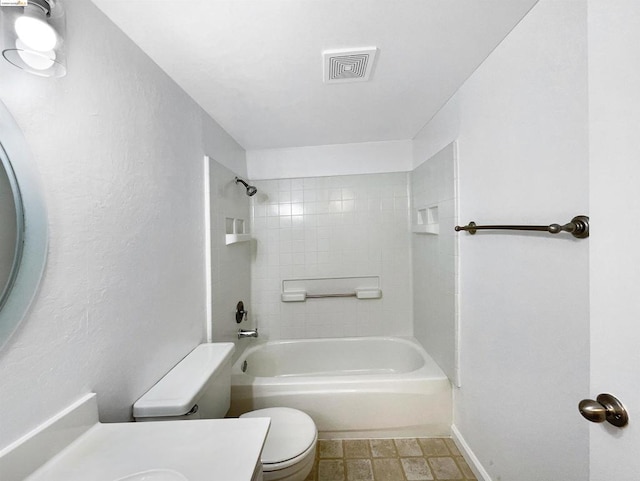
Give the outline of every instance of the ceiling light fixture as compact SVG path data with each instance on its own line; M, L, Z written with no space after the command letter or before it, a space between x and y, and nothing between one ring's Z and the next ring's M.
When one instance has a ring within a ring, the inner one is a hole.
M60 0L1 0L2 12L2 56L13 65L32 74L45 77L63 77L66 73L66 58L64 50L65 16Z

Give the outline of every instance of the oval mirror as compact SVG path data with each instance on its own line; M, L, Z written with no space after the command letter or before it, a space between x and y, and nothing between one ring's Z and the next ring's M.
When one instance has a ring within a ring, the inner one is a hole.
M4 345L26 314L36 293L45 264L47 249L47 216L41 188L34 164L25 139L19 127L3 103L0 101L0 349Z
M22 248L24 240L24 227L22 202L19 189L12 166L0 140L0 310L11 292L18 270L22 254Z

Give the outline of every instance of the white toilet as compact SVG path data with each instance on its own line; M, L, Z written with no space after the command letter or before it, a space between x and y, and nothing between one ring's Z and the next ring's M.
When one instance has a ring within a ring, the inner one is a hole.
M151 421L223 418L230 407L231 369L231 358L235 348L233 343L213 343L199 345L170 371L133 405L133 414L136 421ZM317 429L312 419L304 412L294 409L282 407L275 407L248 412L239 417L269 417L271 422L262 455L263 475L264 481L304 481L311 470L314 462L317 438Z

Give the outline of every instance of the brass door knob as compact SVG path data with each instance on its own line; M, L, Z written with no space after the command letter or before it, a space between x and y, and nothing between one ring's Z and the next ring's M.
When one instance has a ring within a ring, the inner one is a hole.
M600 423L606 421L615 426L622 427L628 425L628 413L620 401L611 394L604 393L599 395L596 400L586 399L579 402L579 410L582 416L591 422Z

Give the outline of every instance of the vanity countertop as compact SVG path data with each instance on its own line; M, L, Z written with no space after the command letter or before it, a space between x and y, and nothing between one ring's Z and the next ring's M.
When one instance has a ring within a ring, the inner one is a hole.
M96 394L88 394L8 447L0 450L0 478L5 481L248 481L261 478L260 458L270 423L269 418L231 419L208 419L115 423L98 423Z
M30 481L113 481L146 471L167 470L180 473L189 481L210 481L214 479L228 481L250 481L260 456L269 425L269 418L251 419L231 419L104 424L98 423L47 463L26 479Z
M26 479L30 481L113 481L146 471L165 470L182 474L188 481L251 481L259 459L269 425L269 418L251 419L231 419L105 424L98 423L47 463ZM139 479L155 479L151 475Z

